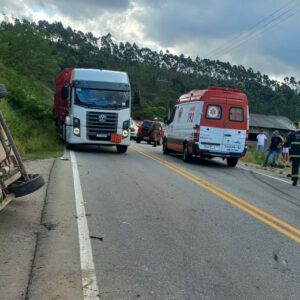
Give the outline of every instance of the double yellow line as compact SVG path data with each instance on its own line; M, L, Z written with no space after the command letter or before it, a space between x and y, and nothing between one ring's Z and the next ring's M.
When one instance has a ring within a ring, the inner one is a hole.
M176 173L184 177L190 181L200 186L209 191L223 200L229 203L247 213L273 229L279 232L300 244L300 231L299 229L268 213L259 208L216 186L188 172L187 171L172 164L155 156L145 152L133 146L131 149L157 162Z

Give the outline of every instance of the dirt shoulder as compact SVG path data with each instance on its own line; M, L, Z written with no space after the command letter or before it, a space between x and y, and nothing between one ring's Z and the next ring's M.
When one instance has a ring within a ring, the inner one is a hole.
M40 229L40 222L46 196L48 179L53 165L54 159L43 159L45 160L25 161L26 171L33 174L42 174L46 183L41 189L29 195L15 199L4 209L0 213L0 291L1 299L24 299L26 295L28 283L30 277L31 269L35 251L36 243L36 236Z
M240 160L238 164L239 166L243 166L248 168L271 175L275 175L282 178L289 180L290 180L289 176L287 175L291 174L291 164L287 167L273 167L267 166L269 167L264 167L260 165L252 163L247 162Z

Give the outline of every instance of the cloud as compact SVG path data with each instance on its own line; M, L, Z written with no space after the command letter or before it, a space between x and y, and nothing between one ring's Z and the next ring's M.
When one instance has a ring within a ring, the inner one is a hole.
M299 76L300 62L298 55L300 51L300 41L297 37L300 25L298 21L300 10L300 4L298 0L251 0L225 0L191 0L187 1L177 0L101 0L71 1L65 0L0 0L2 10L7 14L12 14L16 17L27 17L36 22L40 17L50 22L60 21L65 25L85 32L89 31L98 36L105 35L110 32L117 41L123 41L135 42L141 47L148 47L154 50L167 49L177 54L183 54L187 56L216 59L228 61L233 64L245 64L245 67L251 67L256 71L277 76Z

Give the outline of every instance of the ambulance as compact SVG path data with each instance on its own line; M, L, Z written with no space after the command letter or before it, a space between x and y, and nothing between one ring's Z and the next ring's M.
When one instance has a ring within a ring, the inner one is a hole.
M212 158L219 157L226 160L228 167L235 167L240 157L244 156L247 150L247 143L249 124L249 113L247 96L238 89L231 89L220 87L209 87L204 90L193 90L188 93L181 96L176 103L169 117L165 119L165 133L163 141L163 153L166 154L173 152L181 153L184 161L189 162L196 156L203 158Z

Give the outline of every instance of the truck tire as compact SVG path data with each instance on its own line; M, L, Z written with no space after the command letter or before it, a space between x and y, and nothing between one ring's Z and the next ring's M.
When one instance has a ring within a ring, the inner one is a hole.
M5 85L1 84L0 85L0 98L2 98L6 96L7 92Z
M186 142L183 146L183 155L182 153L183 161L187 163L188 163L192 161L192 156L189 152L188 148L188 144Z
M22 178L11 185L7 188L8 192L14 194L16 198L24 196L33 192L37 190L44 185L45 182L42 176L38 174L28 174L29 178L28 182L23 179Z
M164 139L162 144L163 150L163 154L167 155L168 153L169 155L169 149L167 147L167 139Z
M128 146L124 145L117 145L116 148L117 148L117 152L120 153L125 153L127 150Z
M236 166L238 162L238 158L234 157L228 157L227 160L227 166L230 167L234 167Z
M136 138L136 143L140 143L142 141L138 138Z

